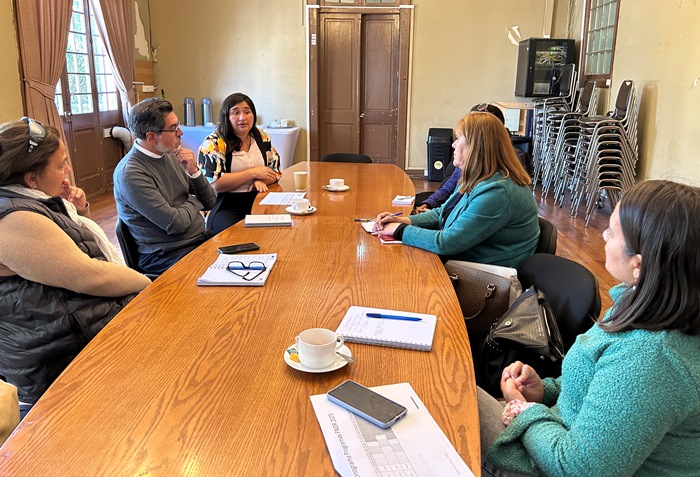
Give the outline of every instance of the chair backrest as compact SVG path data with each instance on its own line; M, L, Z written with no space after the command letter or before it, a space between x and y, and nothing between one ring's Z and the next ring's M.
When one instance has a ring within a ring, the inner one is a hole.
M557 229L552 223L545 219L538 216L538 221L540 229L540 234L535 253L542 253L555 254L557 246Z
M139 255L137 243L127 226L121 219L117 218L115 230L119 244L127 266L143 274L143 270L139 266Z
M623 120L628 114L630 99L634 92L634 82L631 80L624 80L620 86L612 115L613 119Z
M578 104L576 111L584 114L588 114L591 108L590 107L596 91L596 83L593 81L587 81L584 86L579 97ZM596 105L597 107L597 101L595 101Z
M364 154L354 153L332 153L324 155L321 159L321 162L335 162L358 163L373 163L370 157Z
M550 254L535 254L524 261L518 270L518 277L524 290L534 285L545 294L557 321L565 348L569 349L578 335L588 330L599 316L601 309L601 302L597 279L587 268L575 262L562 257Z

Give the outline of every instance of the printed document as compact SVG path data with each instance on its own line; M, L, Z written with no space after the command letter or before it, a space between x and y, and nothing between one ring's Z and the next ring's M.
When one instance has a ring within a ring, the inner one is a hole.
M408 477L429 476L443 477L456 476L474 476L471 471L434 420L409 383L402 383L371 388L386 397L408 408L408 414L389 429L383 429L369 422L327 399L326 394L310 396L336 471L343 477L362 477L369 476L386 477L399 475Z
M298 198L303 198L307 192L269 192L266 197L261 200L260 205L291 205L293 199Z

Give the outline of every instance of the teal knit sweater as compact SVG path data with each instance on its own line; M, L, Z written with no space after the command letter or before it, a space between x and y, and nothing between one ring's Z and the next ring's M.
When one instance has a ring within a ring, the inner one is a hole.
M589 331L578 338L564 359L561 378L545 380L545 404L536 404L522 412L493 444L489 450L487 460L504 469L531 475L566 476L700 476L700 337L686 335L676 331L651 332L640 330L612 333L605 332L595 324ZM609 290L614 303L627 291L623 284Z

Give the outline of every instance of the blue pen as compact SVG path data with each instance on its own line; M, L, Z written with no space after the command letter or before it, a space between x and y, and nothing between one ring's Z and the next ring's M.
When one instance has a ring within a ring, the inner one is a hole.
M252 270L256 271L265 270L265 267L262 265L256 265L254 264L249 266L239 265L231 265L227 266L228 271L229 270Z
M403 214L403 212L398 212L390 215L391 217L395 217Z
M376 313L366 313L366 317L371 318L390 319L394 320L411 321L422 321L422 319L418 317L411 317L407 316L395 315Z

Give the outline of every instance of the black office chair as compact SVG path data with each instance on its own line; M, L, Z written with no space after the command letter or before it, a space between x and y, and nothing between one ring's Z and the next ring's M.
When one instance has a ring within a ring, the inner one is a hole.
M117 218L115 230L119 244L127 266L140 273L144 274L152 280L155 280L159 275L144 272L139 265L139 257L138 246L128 227L121 219Z
M352 153L332 153L324 155L321 159L321 162L335 162L358 163L373 163L370 157L364 154Z
M538 216L538 221L540 229L540 234L535 253L542 253L555 254L557 247L557 229L552 223L545 219Z
M416 207L417 206L430 197L434 192L435 191L425 191L416 194L414 203Z
M601 300L596 277L583 265L562 257L545 253L538 253L525 260L518 270L518 277L524 290L534 285L545 294L555 316L558 324L565 350L569 349L578 335L588 330L598 318L601 310Z

